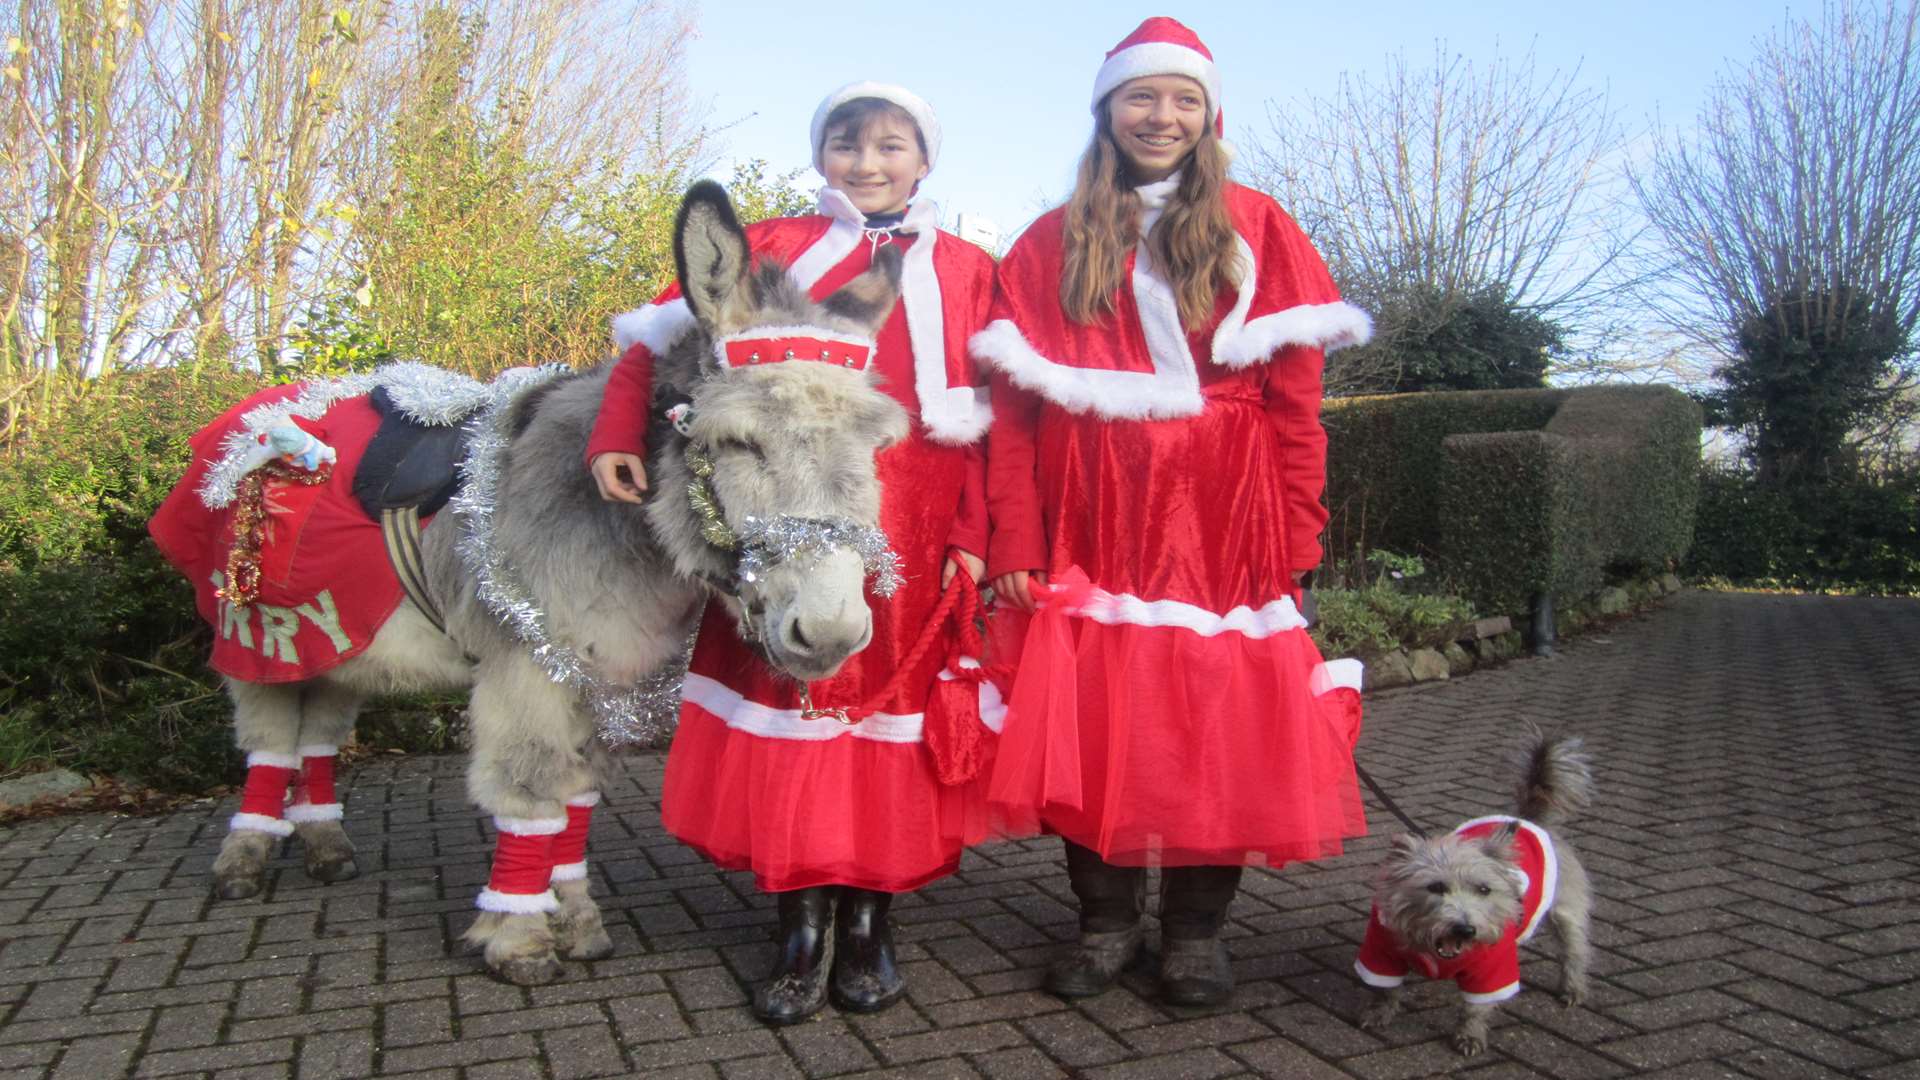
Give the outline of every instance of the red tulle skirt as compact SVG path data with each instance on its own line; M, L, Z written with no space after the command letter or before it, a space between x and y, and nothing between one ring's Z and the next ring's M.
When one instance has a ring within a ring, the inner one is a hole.
M758 888L769 893L833 884L890 892L910 891L954 872L963 848L986 837L984 781L947 786L937 779L931 753L921 742L892 742L846 734L815 740L769 737L731 727L701 705L685 701L667 764L662 799L663 825L672 834L723 869L752 871Z
M1261 636L1229 630L1204 635L1184 627L1095 620L1047 603L1027 627L1025 617L1002 609L993 618L989 655L1020 657L988 793L997 830L1010 835L1054 832L1120 865L1280 865L1338 855L1344 839L1367 832L1351 754L1361 728L1357 664L1325 665L1304 628L1280 629Z

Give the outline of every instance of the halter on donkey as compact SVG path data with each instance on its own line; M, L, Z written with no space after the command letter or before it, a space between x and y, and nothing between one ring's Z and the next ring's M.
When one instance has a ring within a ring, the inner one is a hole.
M906 434L906 413L847 358L870 341L897 297L899 261L888 258L818 305L774 268L755 269L723 189L704 183L690 190L675 225L676 262L697 328L655 361L656 405L687 405L649 432L656 496L643 507L601 501L580 459L608 373L523 372L495 383L466 421L465 487L420 536L419 583L444 618L444 634L411 603L399 603L326 669L284 681L229 677L239 744L261 768L246 808L261 818L237 818L215 864L215 890L229 898L256 894L279 836L294 830L306 845L309 871L328 881L357 872L340 820L286 822L281 809L302 748L326 750L343 739L370 693L471 686L469 795L502 832L494 876L468 939L484 947L488 968L513 982L543 983L559 972L559 955L589 959L611 948L585 879L585 831L607 758L606 738L645 732L622 719L634 685L677 661L709 590L717 587L771 663L803 682L830 674L872 634L863 592L870 573L882 588L893 570L878 530L879 492L872 456ZM154 522L163 550L202 587L202 612L211 620L236 617L200 568L223 564L229 546L220 516L207 551L166 544L170 514L206 513L197 487L222 462L211 431L203 454ZM360 515L371 539L357 575L385 562L378 526ZM285 406L284 389L269 402L228 414L240 427L258 408ZM730 363L729 346L752 341L745 364ZM752 362L754 348L776 349L779 362ZM710 502L705 514L684 493L698 487ZM720 526L736 540L732 549L710 542ZM307 426L326 430L330 413L320 409ZM341 447L342 466L358 461L359 447ZM268 580L254 608L275 606Z

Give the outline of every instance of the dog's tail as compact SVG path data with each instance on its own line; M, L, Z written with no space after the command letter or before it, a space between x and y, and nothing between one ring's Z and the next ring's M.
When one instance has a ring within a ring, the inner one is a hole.
M1548 737L1535 728L1522 751L1522 776L1517 792L1517 816L1548 827L1569 821L1589 805L1593 786L1590 758L1580 738L1561 735Z

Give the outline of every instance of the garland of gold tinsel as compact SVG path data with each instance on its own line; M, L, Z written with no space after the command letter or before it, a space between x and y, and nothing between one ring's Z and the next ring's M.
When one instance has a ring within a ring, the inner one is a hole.
M233 541L228 553L224 584L217 591L218 596L237 606L249 606L257 597L261 581L261 556L271 516L269 481L279 481L310 486L324 483L331 477L332 463L324 463L317 469L305 470L276 459L249 473L240 480L230 513Z

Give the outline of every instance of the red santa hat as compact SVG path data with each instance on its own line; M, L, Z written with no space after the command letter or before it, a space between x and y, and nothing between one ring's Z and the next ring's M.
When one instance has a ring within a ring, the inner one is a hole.
M854 99L871 98L882 100L900 107L915 121L925 145L927 164L930 171L936 162L941 142L941 129L933 108L922 98L901 86L875 82L857 82L843 86L829 94L819 105L812 119L810 131L813 163L818 171L823 171L823 150L826 120L836 108Z
M1216 134L1224 137L1220 76L1210 51L1192 30L1172 17L1149 17L1108 52L1096 76L1091 103L1097 111L1102 100L1115 89L1131 80L1158 75L1179 75L1195 79L1206 90L1208 117L1216 126Z

